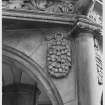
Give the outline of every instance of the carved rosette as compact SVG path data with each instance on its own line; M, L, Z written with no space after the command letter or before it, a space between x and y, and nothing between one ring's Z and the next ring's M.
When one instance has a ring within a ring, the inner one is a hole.
M96 56L95 54L96 62L97 70L98 80L98 84L101 85L103 84L103 71L102 62L102 58L99 50L99 46L97 41L96 38L94 42L95 42L94 48L95 46L95 50Z
M64 77L68 74L71 69L71 53L70 44L68 40L64 37L62 33L57 33L53 36L50 36L48 39L48 44L47 59L47 64L48 72L52 77L59 78Z

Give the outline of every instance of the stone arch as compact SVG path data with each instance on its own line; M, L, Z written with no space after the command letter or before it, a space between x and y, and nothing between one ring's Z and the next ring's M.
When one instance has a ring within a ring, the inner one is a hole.
M45 89L47 94L53 105L63 105L63 102L59 93L55 86L51 80L44 71L36 62L26 55L20 51L16 49L6 45L3 45L2 52L3 57L8 57L8 58L16 61L19 62L27 68L29 68L24 71L24 72L28 73L35 81L36 79L34 78L37 78L40 82L40 83Z

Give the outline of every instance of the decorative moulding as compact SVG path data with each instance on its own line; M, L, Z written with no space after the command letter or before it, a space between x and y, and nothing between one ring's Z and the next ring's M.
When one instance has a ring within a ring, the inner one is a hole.
M2 15L3 17L3 19L14 19L21 20L32 21L37 22L35 21L40 22L55 23L60 24L64 24L73 25L76 20L77 20L75 15L74 14L68 15L70 16L66 15L56 14L52 14L52 15L48 13L39 12L35 11L34 12L30 11L18 10L7 9L3 9Z
M90 9L89 8L89 7L85 9L88 9L89 9L89 14L88 12L88 17L87 15L83 15L78 9L78 8L83 7L78 4L79 2L79 0L2 0L2 4L3 12L2 11L3 18L10 19L26 20L31 21L39 21L44 22L55 23L68 24L73 26L76 22L77 21L82 17L83 17L82 19L86 18L86 17L90 19L88 20L92 22L91 23L97 24L95 23L100 24L96 22L95 22L90 18L91 16L89 15L93 9L91 9L92 7ZM81 0L80 4L83 5L82 1ZM83 1L84 2L87 0Z
M48 43L47 58L47 69L49 74L53 77L57 78L61 78L67 76L71 69L72 64L71 63L71 55L70 42L67 38L62 35L64 34L59 32L57 33L53 34L55 35L47 36Z
M95 52L96 64L97 70L98 84L101 85L103 84L103 73L102 60L102 55L100 53L99 45L97 39L94 39L94 42Z
M2 14L4 19L16 19L21 20L34 21L54 23L67 24L74 25L72 24L76 21L75 16L75 5L78 0L2 0L2 6L3 10Z

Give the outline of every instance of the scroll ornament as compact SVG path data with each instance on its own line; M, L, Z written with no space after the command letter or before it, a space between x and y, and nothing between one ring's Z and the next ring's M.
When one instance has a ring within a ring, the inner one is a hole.
M48 72L52 77L59 78L65 77L69 72L71 69L71 52L70 45L69 41L65 38L64 37L62 33L56 33L55 35L50 37L49 39L48 37L48 44L47 59L47 66Z

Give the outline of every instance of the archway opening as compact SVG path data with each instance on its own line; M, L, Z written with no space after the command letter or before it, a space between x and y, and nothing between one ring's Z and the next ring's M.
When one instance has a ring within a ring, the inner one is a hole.
M18 90L19 93L23 93L25 90L30 91L35 94L31 94L31 95L32 105L36 105L37 102L37 105L63 105L61 98L57 90L54 86L51 80L50 79L46 79L46 74L43 72L41 72L42 68L36 63L33 61L28 57L22 53L14 49L7 46L3 46L3 68L2 72L3 74L2 78L3 82L3 93L11 93L12 91L12 94L14 93L13 89L11 90L11 88L16 88L17 87L18 87L17 90L15 89L15 93ZM10 105L12 104L8 104L10 102L6 103L3 103L3 105ZM29 95L25 96L30 99ZM25 101L22 101L22 104L23 105L23 104ZM25 87L26 88L22 90L23 87ZM15 100L16 105L19 105L16 102ZM19 98L18 101L22 99L20 98ZM6 95L7 97L7 94L3 95L5 96ZM24 105L28 105L26 104L24 104ZM26 95L27 91L25 94ZM20 102L19 104L21 105ZM14 96L10 96L12 97ZM24 97L23 95L22 97ZM15 94L16 96L16 93Z
M26 73L24 69L27 69L16 61L10 59L6 57L3 57L3 67L2 71L3 70L2 74L3 78L2 76L3 84L3 105L32 105L52 105L52 104L44 89L43 90L43 86L37 81L39 80L32 79L30 75Z

